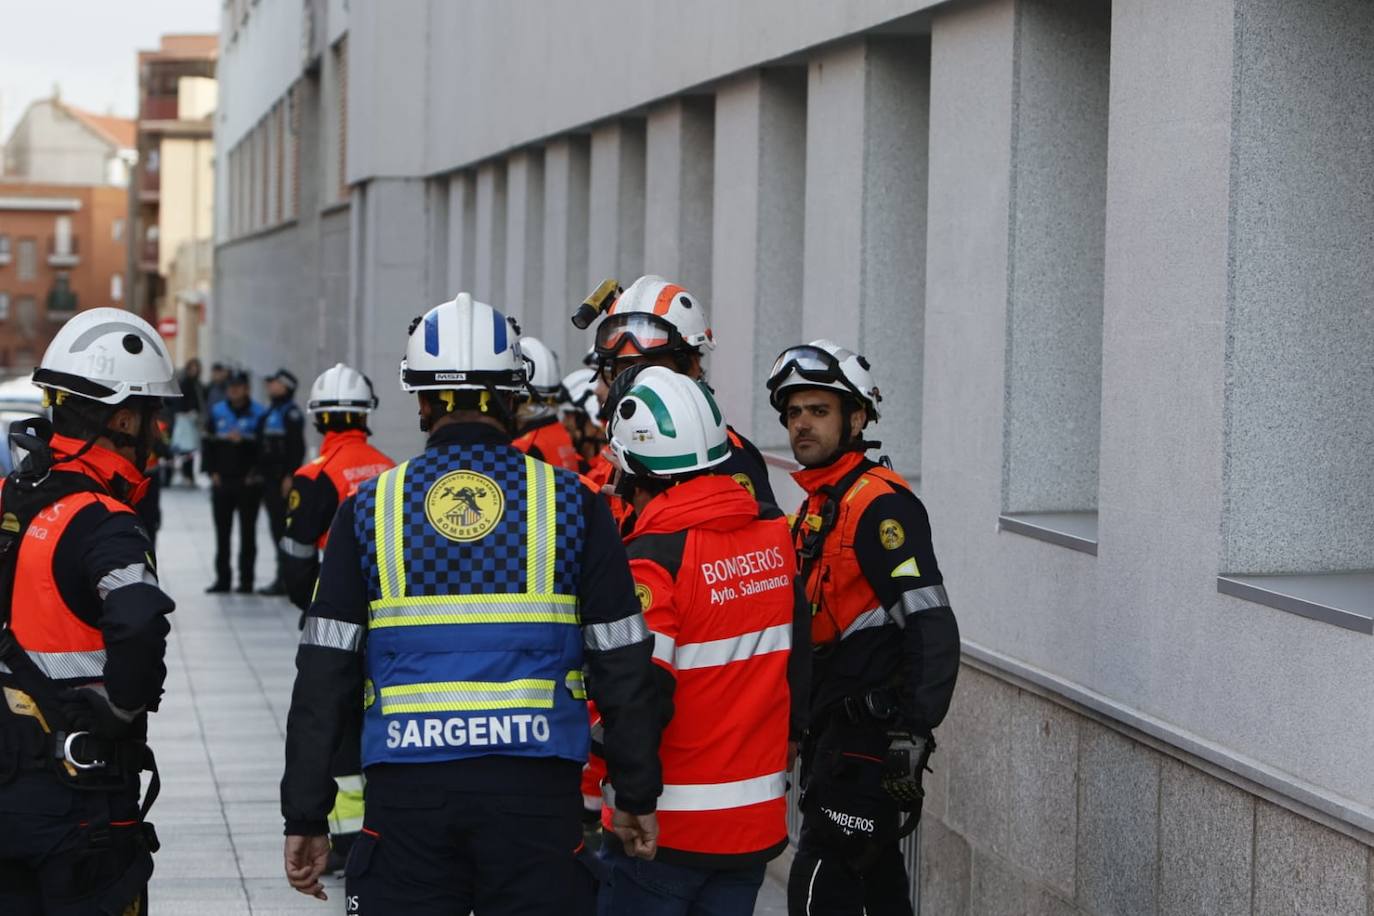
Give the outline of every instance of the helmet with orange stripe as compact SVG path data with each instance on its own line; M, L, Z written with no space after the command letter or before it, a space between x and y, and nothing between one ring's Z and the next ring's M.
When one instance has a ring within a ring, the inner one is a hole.
M704 349L713 349L715 344L704 303L681 286L654 275L646 275L638 279L622 292L611 305L596 331L595 354L603 367L617 360L653 359L667 355L700 356Z

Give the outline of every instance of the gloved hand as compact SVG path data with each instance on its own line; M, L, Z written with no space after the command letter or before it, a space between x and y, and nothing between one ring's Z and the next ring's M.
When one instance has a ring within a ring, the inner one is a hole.
M113 704L103 690L91 687L83 687L69 691L69 704L73 720L83 728L98 736L109 738L123 738L133 733L133 723L142 710L125 710Z
M904 807L918 807L925 795L922 785L923 773L928 769L927 762L935 747L934 738L898 731L889 732L890 743L886 754L882 783L883 789Z

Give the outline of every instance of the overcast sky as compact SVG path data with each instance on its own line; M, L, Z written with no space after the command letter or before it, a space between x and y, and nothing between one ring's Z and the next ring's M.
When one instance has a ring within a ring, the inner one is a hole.
M50 96L54 83L60 85L63 100L97 113L133 117L136 103L136 52L157 47L160 34L178 32L218 32L221 0L0 0L0 141L4 141L30 101Z

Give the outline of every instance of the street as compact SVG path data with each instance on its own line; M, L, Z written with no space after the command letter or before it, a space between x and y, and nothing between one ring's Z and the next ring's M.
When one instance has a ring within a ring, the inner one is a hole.
M162 842L150 891L150 906L154 913L194 913L198 916L314 914L342 912L342 881L330 878L328 904L308 899L287 886L282 867L282 827L278 799L285 727L294 672L297 611L284 599L237 595L204 595L203 589L213 576L213 537L207 493L175 488L162 493L163 526L158 539L159 574L164 587L177 601L167 659L168 675L162 709L151 718L150 737L160 765L163 790L150 817ZM767 881L755 913L779 916L785 912L783 888ZM272 561L265 519L260 518L257 583L268 582Z

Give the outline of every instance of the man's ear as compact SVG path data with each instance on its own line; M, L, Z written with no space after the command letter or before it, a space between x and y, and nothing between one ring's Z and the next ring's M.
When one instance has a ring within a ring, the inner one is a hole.
M852 412L852 439L857 440L861 439L869 418L865 407L859 406Z

